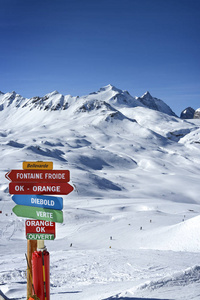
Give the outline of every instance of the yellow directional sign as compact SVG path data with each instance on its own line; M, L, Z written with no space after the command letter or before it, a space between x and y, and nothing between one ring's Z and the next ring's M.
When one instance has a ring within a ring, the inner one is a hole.
M26 170L30 170L28 169L32 170L34 169L49 170L53 170L53 162L51 162L47 161L49 162L44 161L46 162L40 161L35 161L33 162L23 162L23 169Z

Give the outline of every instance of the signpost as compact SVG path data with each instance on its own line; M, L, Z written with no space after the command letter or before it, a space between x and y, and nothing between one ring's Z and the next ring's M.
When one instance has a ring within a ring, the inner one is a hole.
M54 240L54 238L55 238L53 234L42 234L32 233L28 233L27 235L27 239L30 240Z
M48 239L54 239L56 234L55 233L55 224L56 223L42 220L26 220L25 224L26 226L26 235L27 239L30 239L35 240L35 237L36 235L31 236L31 234L42 234L41 238L40 239L45 239L50 240ZM37 239L39 240L39 238ZM53 238L52 237L53 235Z
M23 162L23 170L12 170L4 175L6 178L11 181L9 185L9 193L13 194L12 199L17 205L13 208L13 212L19 217L32 218L35 220L26 220L27 255L28 270L27 277L27 298L32 294L32 270L34 271L33 276L33 285L37 287L35 291L40 300L50 300L49 261L49 255L44 245L44 240L55 240L55 223L63 223L63 198L48 195L66 195L73 191L73 187L68 183L70 180L70 174L69 170L53 170L53 162L44 162L38 161L36 162ZM43 279L47 276L48 280L45 282L41 282L41 276L37 275L43 273ZM43 260L42 264L38 261ZM37 247L39 251L36 251ZM42 266L42 270L39 268Z
M63 208L63 198L59 197L50 196L34 195L14 195L13 194L12 199L16 204L21 205L36 207L47 208L51 209L62 210Z
M47 181L48 182L69 182L70 180L70 174L69 170L11 170L11 171L5 174L5 176L8 180L18 182L22 181L35 182Z
M33 207L20 205L16 205L13 209L13 211L16 215L20 217L31 218L35 219L42 220L50 221L58 223L63 223L63 212L59 210L55 210L42 208Z
M73 187L70 184L66 183L53 183L41 182L43 183L35 182L11 182L9 185L9 193L12 194L39 194L53 194L66 195L73 191Z
M30 170L37 169L48 170L52 170L53 168L53 162L45 162L39 161L35 162L35 161L33 162L23 162L23 169L32 169Z

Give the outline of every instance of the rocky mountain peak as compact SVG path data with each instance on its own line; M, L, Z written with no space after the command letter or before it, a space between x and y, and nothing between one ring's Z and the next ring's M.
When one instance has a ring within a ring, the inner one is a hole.
M196 111L195 109L194 115L194 119L200 119L200 109L199 107Z
M147 91L140 97L143 98L153 98L149 91Z
M192 107L188 107L182 111L180 117L182 119L193 119L195 111Z

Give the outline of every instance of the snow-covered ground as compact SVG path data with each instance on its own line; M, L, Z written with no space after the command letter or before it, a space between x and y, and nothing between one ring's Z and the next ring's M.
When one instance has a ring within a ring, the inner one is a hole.
M22 161L53 161L55 169L69 169L71 176L71 183L75 189L71 194L64 196L64 224L56 224L56 239L45 243L50 254L50 264L51 300L59 300L148 299L165 299L169 300L200 299L200 265L199 261L200 237L200 119L182 120L177 117L157 99L161 110L150 109L136 98L111 86L107 86L88 96L78 98L69 96L63 96L56 92L50 94L37 105L17 95L2 95L1 111L0 144L1 161L0 176L0 238L0 289L11 299L26 299L26 259L25 219L16 216L11 212L15 204L8 192L8 181L4 175L11 169L22 169ZM166 109L167 114L162 112L162 106Z

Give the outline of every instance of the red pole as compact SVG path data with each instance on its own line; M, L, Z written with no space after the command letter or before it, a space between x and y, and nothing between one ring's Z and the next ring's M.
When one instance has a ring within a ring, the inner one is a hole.
M27 240L27 263L29 266L29 268L27 268L27 298L31 296L33 294L33 290L32 288L33 284L32 279L32 253L37 250L37 241L33 240Z
M32 264L33 282L35 293L40 300L50 300L50 273L49 252L45 250L43 251L35 251L32 255Z

